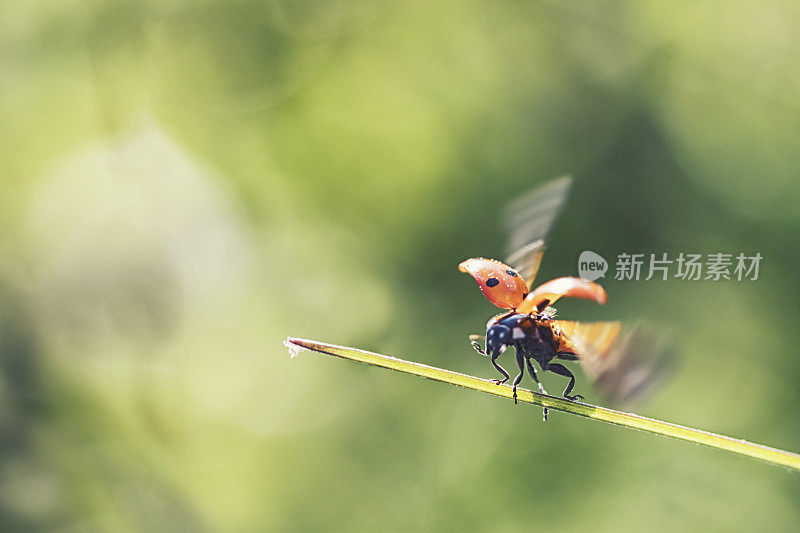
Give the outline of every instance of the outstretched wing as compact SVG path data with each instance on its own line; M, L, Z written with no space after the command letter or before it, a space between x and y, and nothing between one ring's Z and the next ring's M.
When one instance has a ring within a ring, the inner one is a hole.
M622 323L618 321L598 322L583 322L560 320L551 321L554 336L559 341L558 352L578 355L589 366L594 365L588 361L601 360L607 356L612 346L619 336L622 329Z
M674 347L666 335L644 325L624 326L619 322L581 322L552 320L554 336L559 342L559 352L567 359L577 356L589 377L603 396L616 405L629 406L650 392L661 383L673 365L675 352Z
M508 204L505 211L505 220L509 236L507 261L527 282L529 290L532 285L538 271L545 248L545 239L558 216L568 195L572 182L571 177L561 177L545 184L525 194Z

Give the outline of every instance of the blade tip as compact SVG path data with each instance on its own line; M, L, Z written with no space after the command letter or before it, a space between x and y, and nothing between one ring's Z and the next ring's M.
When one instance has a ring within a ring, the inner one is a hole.
M299 353L308 348L303 344L302 339L291 337L287 337L283 342L284 346L288 349L290 359L294 359Z

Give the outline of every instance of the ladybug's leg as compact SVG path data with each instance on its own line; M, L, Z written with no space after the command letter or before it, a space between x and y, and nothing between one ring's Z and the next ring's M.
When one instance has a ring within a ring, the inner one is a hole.
M487 356L488 355L485 351L480 345L477 340L473 339L471 341L471 345L479 354L483 356Z
M517 375L513 382L513 397L516 405L517 401L517 394L516 390L517 386L521 381L524 374L525 365L524 361L524 357L521 350L517 349L517 360L520 371L519 375Z
M531 376L536 383L541 394L548 394L540 382L538 378L537 372L531 362L530 358L526 358L527 366L529 372Z
M540 393L547 394L547 392L542 385L539 380L535 369L531 362L530 358L526 358L527 367L531 376L534 380L538 386ZM547 407L543 407L543 417L544 421L547 421L549 411Z
M551 371L557 374L570 378L570 381L564 391L563 396L568 399L574 401L583 401L584 397L581 395L570 396L569 394L573 389L575 382L575 378L571 371L562 365L560 364L549 364L542 365L543 370Z
M493 380L497 385L507 382L510 376L506 370L496 362L497 357L501 354L497 353L491 357L491 361L495 368L503 375L504 375L504 379L500 380L497 379Z

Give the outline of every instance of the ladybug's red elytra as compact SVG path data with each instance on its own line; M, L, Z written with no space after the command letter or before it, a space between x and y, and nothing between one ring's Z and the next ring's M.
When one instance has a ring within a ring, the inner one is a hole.
M462 262L459 266L459 270L470 274L477 282L482 292L493 304L505 309L515 309L522 303L529 292L528 287L523 278L513 269L497 260L481 258L473 258Z
M607 303L607 295L603 288L598 284L573 277L556 278L536 288L533 292L529 292L528 285L517 271L501 262L493 259L472 258L459 263L459 270L470 274L477 282L484 295L494 304L504 309L514 310L525 313L531 313L534 309L541 311L561 297L573 297L593 300L601 304Z

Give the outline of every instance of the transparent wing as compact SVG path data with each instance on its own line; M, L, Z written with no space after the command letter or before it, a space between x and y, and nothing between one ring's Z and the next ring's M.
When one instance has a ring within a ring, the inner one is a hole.
M526 281L529 291L538 272L545 249L544 239L540 239L532 243L519 249L515 252L509 255L506 260L508 264L515 268Z
M594 382L597 389L610 403L624 407L630 407L652 392L662 383L673 367L676 353L675 346L668 336L656 328L639 324L624 326L619 322L579 322L555 320L553 329L559 341L559 348L569 358L573 355L577 356L589 377Z
M554 332L559 341L558 351L570 353L577 355L585 362L597 360L601 360L607 356L612 346L619 336L622 329L622 323L617 321L601 322L583 322L558 320L552 321Z
M571 177L561 177L545 184L519 197L507 205L505 212L506 227L509 237L507 263L516 269L531 287L538 271L545 248L545 239L558 216L568 195L572 182Z

